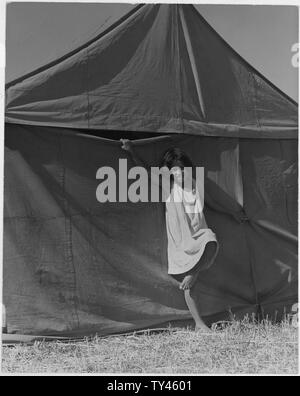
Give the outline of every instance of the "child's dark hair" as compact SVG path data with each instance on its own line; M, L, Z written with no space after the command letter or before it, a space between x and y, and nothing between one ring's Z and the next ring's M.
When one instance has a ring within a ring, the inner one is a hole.
M176 147L169 149L164 153L160 166L163 167L165 166L170 170L174 167L178 166L182 169L186 167L189 167L194 168L194 166L191 160L186 153L181 150L180 148Z
M185 168L192 168L193 176L194 178L195 176L195 168L193 163L186 153L176 146L175 148L168 149L164 154L161 161L160 167L166 167L170 170L174 167L179 167L183 170ZM172 174L171 176L171 186L173 186L174 181L174 177Z

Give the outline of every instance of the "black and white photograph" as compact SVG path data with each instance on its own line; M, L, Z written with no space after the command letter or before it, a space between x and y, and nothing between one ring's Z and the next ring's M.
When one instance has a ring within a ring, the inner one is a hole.
M104 377L102 391L141 394L148 392L189 392L196 391L195 376L292 376L298 374L298 128L299 8L296 2L258 3L178 2L136 3L95 1L85 2L7 1L4 8L5 34L1 43L3 66L2 170L2 221L1 313L2 323L1 375L100 375Z

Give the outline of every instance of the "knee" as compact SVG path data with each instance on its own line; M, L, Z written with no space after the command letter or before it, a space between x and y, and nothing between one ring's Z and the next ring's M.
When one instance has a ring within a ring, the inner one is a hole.
M218 243L215 241L211 241L207 243L205 249L205 254L207 255L208 259L213 259L215 256L218 250Z
M208 243L207 241L206 248L209 252L215 253L216 252L218 247L218 243L215 241L209 241Z

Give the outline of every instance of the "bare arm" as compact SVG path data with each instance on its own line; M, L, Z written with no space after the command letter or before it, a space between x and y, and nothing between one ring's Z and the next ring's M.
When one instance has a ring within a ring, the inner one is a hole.
M145 168L149 173L151 170L151 169L149 165L145 163L145 161L141 159L133 148L132 142L130 140L126 139L120 139L120 140L122 144L121 148L128 153L136 165Z
M141 159L134 149L131 141L127 139L120 139L120 140L122 144L121 148L125 151L127 151L131 158L137 166L139 166L145 168L150 176L151 176L151 182L152 182L157 186L163 190L166 195L164 197L168 197L170 193L170 186L168 182L170 182L169 178L167 182L160 182L160 179L155 171L148 164L147 165L143 159ZM166 178L166 176L162 172L161 176L162 178Z

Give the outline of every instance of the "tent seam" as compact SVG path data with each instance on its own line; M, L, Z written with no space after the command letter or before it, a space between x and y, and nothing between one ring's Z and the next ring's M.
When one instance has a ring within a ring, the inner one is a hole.
M88 129L90 129L90 103L89 86L89 53L88 48L86 48L87 56L87 125Z
M271 81L267 78L252 65L235 50L217 31L198 11L193 4L191 6L193 11L201 21L201 22L205 24L208 28L222 43L224 45L236 56L238 60L242 62L245 66L251 70L252 71L250 72L255 74L274 89L275 91L296 107L298 107L298 103L288 95L279 88Z
M65 259L71 268L71 272L73 276L72 292L72 301L74 309L72 313L73 319L76 323L78 329L79 327L79 318L76 299L77 280L74 262L72 238L72 228L71 219L69 211L69 207L65 192L65 181L66 181L65 177L66 175L64 162L63 158L62 139L63 135L60 133L59 140L59 149L61 160L61 179L63 194L63 205L65 213L65 234L67 239L66 242L66 246L65 251L66 255Z
M252 72L251 74L253 82L254 98L254 109L255 113L256 123L259 129L260 127L261 129L261 124L258 116L257 103L257 89L255 76Z
M183 104L182 85L182 74L180 56L181 51L180 49L179 30L179 9L180 5L176 4L176 29L177 53L178 63L179 79L178 77L179 84L180 104L180 114L181 128L183 134L184 132L184 128L183 109Z
M248 251L248 255L250 267L251 279L254 291L255 297L255 303L259 311L261 308L258 294L257 285L255 271L253 261L253 257L252 250L249 243L246 226L247 228L249 223L245 222L241 224L246 245ZM240 155L241 177L242 181L243 195L243 209L247 216L246 207L246 203L244 187L245 187L244 182L244 175L243 162L241 159L244 156ZM242 146L240 146L240 149L242 149Z
M195 86L197 93L199 105L203 121L207 119L206 115L205 106L202 93L202 90L199 77L196 63L191 42L189 33L182 7L181 9L180 7L179 12L181 25L185 42L186 50L188 54L190 65L192 72Z
M224 124L223 129L226 133L226 135L218 133L221 128L221 124L206 123L198 122L199 126L197 132L191 131L186 132L183 129L182 134L194 136L208 136L236 138L265 139L291 139L298 140L298 126L274 126L264 125L259 128L257 125L255 127L248 125L243 126L231 124ZM77 125L70 124L64 125L57 123L47 123L29 122L22 120L15 121L9 120L8 114L6 117L5 124L16 125L22 125L55 128L68 130L72 129L77 131L87 129L82 125L79 129ZM177 129L168 127L168 130L163 126L154 130L148 127L144 129L140 127L136 129L141 132L148 132L156 134L168 134L177 135L181 133L181 131ZM116 131L120 131L120 126L121 125L102 125L96 126L90 125L90 130ZM132 128L124 127L121 131L132 131ZM195 127L192 120L188 125L192 124L193 130ZM181 123L182 123L182 119L173 119Z

